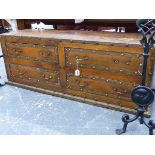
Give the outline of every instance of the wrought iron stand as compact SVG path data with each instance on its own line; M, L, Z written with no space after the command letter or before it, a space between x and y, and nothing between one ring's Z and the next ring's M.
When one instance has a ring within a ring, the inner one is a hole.
M145 86L146 78L147 59L148 59L150 50L153 46L155 43L154 37L155 31L155 20L137 20L136 24L137 24L138 27L140 32L142 33L143 37L140 41L144 49L143 57L144 57L143 61L143 65L142 76L141 86L136 87L132 90L131 94L131 98L134 103L138 105L136 116L132 118L130 118L128 114L124 114L122 117L122 120L124 124L122 129L116 129L116 134L120 135L121 134L125 133L127 128L128 123L130 123L138 119L139 118L140 125L141 124L143 124L148 127L149 131L149 135L153 135L153 131L155 128L155 121L154 123L151 119L148 123L145 122L144 117L144 113L148 106L153 103L154 97L153 90Z
M0 83L0 87L5 85L5 82L4 84ZM0 58L4 56L2 55L0 55ZM0 77L1 79L1 75Z

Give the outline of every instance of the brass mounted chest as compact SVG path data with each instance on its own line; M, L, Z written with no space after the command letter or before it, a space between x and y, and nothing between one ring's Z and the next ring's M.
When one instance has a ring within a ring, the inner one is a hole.
M21 31L9 33L1 35L2 50L4 54L5 62L9 83L18 86L33 90L77 100L99 106L107 107L107 108L134 113L136 106L131 100L130 96L131 90L141 82L141 75L143 59L143 49L138 41L142 38L139 34L111 33L103 32L93 32L71 31L52 30L50 31L44 30L40 31L32 30L21 30ZM151 85L151 80L153 68L153 57L150 56L149 59L147 77L147 86ZM78 70L80 70L80 75L75 77L75 71L77 68L77 59L78 61Z

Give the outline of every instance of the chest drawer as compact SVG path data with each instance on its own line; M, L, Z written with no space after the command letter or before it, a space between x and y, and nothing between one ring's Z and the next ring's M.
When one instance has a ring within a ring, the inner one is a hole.
M83 68L79 67L78 70L79 68L80 73L79 77L82 78L92 79L97 80L103 80L108 81L106 80L113 81L114 81L118 83L126 83L130 85L135 86L139 85L141 82L141 75L138 74L136 75L123 74L119 72L115 72L103 71L92 69L87 68ZM76 67L66 67L66 71L67 75L71 76L69 75L75 76L75 73Z
M35 80L33 81L52 83L58 85L59 85L59 72L55 71L51 72L46 71L39 68L35 68L29 67L18 65L10 64L10 68L11 76L17 77L23 79L27 79L31 81L32 81Z
M17 57L18 58L14 57L9 57L9 62L12 64L22 65L27 66L39 68L52 71L54 70L58 70L59 68L60 67L56 64L51 64L50 62L46 61L39 60L41 61L37 60L33 60L25 57L21 58Z
M46 61L50 62L54 64L58 64L58 58L57 47L55 46L43 46L39 45L25 44L17 43L19 44L15 43L7 43L7 50L8 55L13 56L11 57L22 58L28 58L28 59L37 61L38 60Z
M76 66L78 60L78 64L80 67L87 68L102 70L108 71L125 73L130 74L138 74L138 72L141 72L142 68L142 64L143 58L141 54L128 53L124 52L119 52L96 50L87 49L69 48L65 48L66 64L66 66Z
M122 84L112 81L100 80L96 80L84 78L77 77L70 75L68 75L67 78L67 86L69 89L78 90L83 91L81 92L86 92L99 95L104 96L115 98L121 98L126 100L130 100L130 97L131 91L133 87L132 85Z

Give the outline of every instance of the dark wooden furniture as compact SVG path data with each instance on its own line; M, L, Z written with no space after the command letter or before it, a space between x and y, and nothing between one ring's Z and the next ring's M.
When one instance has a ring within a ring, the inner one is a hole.
M4 20L0 19L0 34L7 32L9 32L5 29L4 24Z
M77 24L75 24L74 19L17 19L17 23L19 31L20 30L27 29L31 28L31 24L37 22L43 22L44 24L53 25L56 27L58 25L73 25L90 26L95 26L112 27L125 27L127 33L128 32L138 32L138 30L136 24L136 19L85 19L84 22Z
M143 49L138 41L142 38L140 34L130 33L91 32L79 31L69 31L53 30L49 31L45 30L21 30L17 32L12 32L1 35L1 40L4 56L8 79L10 84L40 92L51 94L84 102L99 106L101 106L112 109L116 109L120 111L127 111L133 113L135 112L135 104L131 101L130 94L132 89L136 86L140 84L143 55ZM148 64L147 81L148 87L151 83L151 80L153 68L153 58L150 56ZM81 73L79 77L74 75L77 64L76 64L78 58L79 60L79 69ZM154 52L154 48L153 50L152 55ZM148 111L147 115L149 115Z

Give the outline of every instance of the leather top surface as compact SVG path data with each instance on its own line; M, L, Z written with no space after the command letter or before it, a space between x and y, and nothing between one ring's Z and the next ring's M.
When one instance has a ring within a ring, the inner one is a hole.
M45 38L52 39L75 41L95 42L108 43L114 43L129 44L140 45L140 39L142 39L142 35L139 33L129 33L111 32L99 32L89 31L71 30L36 30L26 29L24 30L19 30L15 32L12 32L1 34L1 36L5 36L28 37Z

